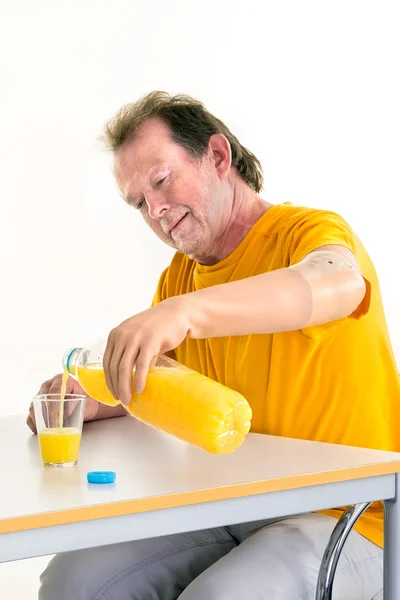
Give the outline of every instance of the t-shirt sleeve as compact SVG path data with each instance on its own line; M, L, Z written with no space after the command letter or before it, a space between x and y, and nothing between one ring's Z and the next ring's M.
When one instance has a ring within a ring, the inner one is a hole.
M357 260L357 254L358 240L354 232L348 223L339 215L332 212L315 210L302 213L299 218L289 224L289 231L284 249L286 256L286 262L291 266L300 262L305 256L321 247L329 245L336 245L343 246L350 250ZM368 312L370 304L370 297L371 289L370 282L366 279L365 275L361 273L366 284L366 293L361 303L356 309L348 318L359 319Z
M287 242L290 265L293 265L301 261L306 255L322 246L331 245L341 245L347 247L356 257L356 245L355 234L345 220L337 214L325 211L314 211L303 214L294 224L289 233Z

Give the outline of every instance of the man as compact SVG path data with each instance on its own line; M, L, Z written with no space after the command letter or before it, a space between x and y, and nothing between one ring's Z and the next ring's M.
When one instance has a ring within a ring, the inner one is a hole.
M244 394L253 409L252 432L398 451L400 392L399 380L387 330L377 278L371 261L356 234L339 215L326 211L266 203L260 196L263 175L258 160L198 100L155 92L122 109L105 128L105 139L114 156L114 174L122 197L137 210L159 238L177 250L170 265L161 276L152 307L126 320L110 333L104 360L107 383L115 398L127 405L131 396L131 371L136 364L135 391L142 392L151 359L161 353L172 353L178 361ZM41 576L41 600L125 600L129 599L234 600L310 600L314 598L320 559L341 508L298 516L277 521L235 524L208 530L69 553L55 557ZM382 505L378 502L360 520L345 545L336 576L333 598L370 600L382 590ZM86 421L124 414L124 407L108 408L88 399ZM59 390L60 375L42 385L41 394ZM71 379L68 392L81 391ZM27 423L35 429L32 412Z

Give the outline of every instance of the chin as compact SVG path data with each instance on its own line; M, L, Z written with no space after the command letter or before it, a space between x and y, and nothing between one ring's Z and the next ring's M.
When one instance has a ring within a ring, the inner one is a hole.
M198 227L194 227L191 232L192 233L187 232L173 240L171 245L178 251L186 255L191 259L193 259L200 254L205 245L206 232L202 228Z
M198 255L202 245L201 243L194 243L194 240L188 241L183 240L176 243L175 246L176 250L186 255L191 259L193 259Z

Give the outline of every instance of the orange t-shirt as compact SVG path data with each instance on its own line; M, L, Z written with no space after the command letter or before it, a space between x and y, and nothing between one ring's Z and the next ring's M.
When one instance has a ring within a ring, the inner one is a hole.
M336 244L349 248L355 256L367 284L368 291L360 307L349 317L327 324L284 333L203 339L185 339L175 352L179 362L239 392L248 400L253 412L251 431L273 435L400 452L400 382L388 333L377 276L373 265L363 245L348 224L338 215L332 212L282 204L271 207L257 222L235 250L222 261L212 266L204 266L180 253L175 254L170 265L162 274L153 303L211 286L242 279L292 265L320 246ZM374 503L355 526L357 530L378 545L383 546L383 503ZM338 518L343 510L323 511Z

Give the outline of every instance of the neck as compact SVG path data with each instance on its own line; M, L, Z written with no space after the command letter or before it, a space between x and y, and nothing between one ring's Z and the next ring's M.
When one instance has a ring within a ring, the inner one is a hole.
M261 198L241 180L237 179L234 184L234 191L231 214L224 229L215 241L211 252L201 256L195 257L196 261L203 265L210 266L219 262L231 254L242 241L256 223L261 217L272 205Z

